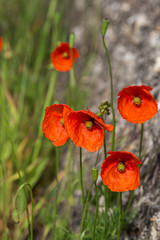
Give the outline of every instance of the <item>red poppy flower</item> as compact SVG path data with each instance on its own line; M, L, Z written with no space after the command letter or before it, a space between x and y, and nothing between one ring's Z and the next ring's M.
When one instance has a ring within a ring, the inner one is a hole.
M0 38L0 52L2 50L3 42L3 40L1 36Z
M54 104L45 109L45 114L44 119L42 123L42 130L47 138L52 141L52 142L55 146L59 146L64 145L69 138L68 132L66 130L64 123L66 119L72 110L71 109L68 105L60 104Z
M99 150L101 147L103 143L104 139L104 129L108 131L112 131L113 130L113 126L108 124L104 124L103 120L95 114L93 113L87 108L88 111L82 110L73 112L68 116L66 124L66 127L70 137L76 146L86 148L89 152L93 152Z
M149 86L141 85L143 86L131 86L124 88L119 92L118 96L119 96L118 100L117 107L122 117L128 121L134 123L143 123L148 120L155 116L158 110L157 103L154 98L150 92L153 89Z
M75 62L77 60L75 59L80 57L78 50L76 48L72 48L73 58L73 60L72 60L70 52L71 51L68 43L64 43L62 42L51 54L51 61L55 69L59 71L69 71L72 67L72 66Z
M116 192L124 192L130 190L134 190L139 186L140 182L140 174L138 164L142 164L142 163L136 156L129 152L121 151L119 151L115 152L111 151L107 153L110 154L104 161L101 167L101 177L103 182L111 191Z

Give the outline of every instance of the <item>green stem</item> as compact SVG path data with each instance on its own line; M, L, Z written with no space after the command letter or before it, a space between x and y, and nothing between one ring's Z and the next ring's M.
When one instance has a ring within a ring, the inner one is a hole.
M72 64L72 68L70 70L70 90L72 91L74 88L76 84L75 71L75 69L73 59L73 50L71 47L70 52Z
M98 150L96 159L94 167L95 165L96 167L99 157L99 150Z
M107 227L108 212L110 201L110 192L106 185L104 185L104 191L105 205L105 223L104 234L106 233ZM105 130L104 133L104 155L105 159L107 157L106 144L106 139Z
M42 135L43 137L42 128L42 122L44 117L44 113L46 106L48 106L50 103L52 96L56 80L57 73L58 72L54 71L50 80L50 82L48 88L47 94L44 105L43 104L43 109L40 122L39 127L38 135L37 138L34 149L32 157L32 162L33 162L37 159L40 149L42 142Z
M93 182L92 182L89 189L87 196L84 210L82 216L81 225L80 226L81 232L83 230L84 226L84 221L87 209L90 196L92 187L93 186Z
M104 131L104 145L103 143L104 149L104 157L106 158L107 157L106 144L106 138L105 129Z
M33 197L32 188L30 184L28 183L23 183L19 188L16 194L15 199L15 210L17 210L17 206L16 202L17 204L17 199L18 195L21 190L22 189L24 189L27 185L29 188L31 199L31 203L32 207L31 214L31 226L30 235L30 239L33 240Z
M142 144L143 140L143 128L144 126L142 122L141 127L141 134L140 138L139 151L139 159L141 160Z
M140 141L139 146L139 159L141 160L142 146L143 138L143 134L144 126L142 122L141 127ZM129 199L125 212L124 217L126 217L132 202L134 196L134 192L136 191L132 191L130 195Z
M5 122L6 127L9 139L11 144L12 150L12 158L13 164L16 168L19 178L21 185L24 183L19 170L18 166L17 159L15 151L13 142L12 137L11 137L9 128L8 124L3 108L1 101L1 98L0 101L0 107L2 112L3 118ZM24 188L25 201L27 216L28 224L28 228L29 236L31 235L30 230L30 226L29 213L27 201L27 197L25 189Z
M126 218L127 215L132 202L134 194L135 191L132 191L130 195L128 203L124 214L124 218Z
M91 182L89 190L87 196L85 204L85 208L82 215L82 218L80 227L81 231L83 230L84 226L84 221L87 209L88 205L88 202L90 197L91 191L93 184L93 182ZM96 159L94 166L96 167L99 156L99 151L98 151Z
M119 225L118 223L119 227L118 225L118 231L117 240L119 240L121 231L122 223L122 192L119 192L119 196L118 194L119 198Z
M81 184L82 198L82 208L84 212L84 207L85 203L84 198L84 194L83 181L82 165L82 149L80 146L80 180Z
M5 239L7 239L6 232L7 234L7 210L6 206L7 202L5 201L7 201L6 196L6 185L5 176L5 172L2 160L0 158L0 163L2 171L3 185L3 198L4 204L3 202L4 206L4 220L5 234Z
M114 151L115 139L115 129L116 125L115 120L115 114L113 102L113 85L112 74L112 70L111 63L107 47L105 43L104 35L103 37L102 35L102 39L106 54L109 67L110 76L110 80L111 96L111 103L112 115L112 119L113 117L112 123L114 127L113 131L112 132L112 140L111 147L111 151Z
M59 149L57 148L55 148L56 152L56 188L55 199L54 214L54 220L53 227L52 238L53 240L56 239L56 220L58 209L58 189L59 183L58 179L59 165Z
M96 211L94 225L93 231L93 235L92 240L96 239L95 238L95 233L97 220L98 216L99 202L98 190L97 187L96 182L94 182L96 195Z

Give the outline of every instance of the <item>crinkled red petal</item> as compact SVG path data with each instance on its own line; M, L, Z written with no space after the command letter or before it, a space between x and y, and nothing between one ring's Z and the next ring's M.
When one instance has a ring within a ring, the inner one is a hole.
M47 138L52 141L55 146L60 146L64 144L69 138L68 132L66 131L65 126L62 126L61 121L62 118L67 118L68 114L72 111L70 107L66 105L62 104L55 104L48 107L47 107L45 111L45 115L44 119L42 123L42 130Z
M152 89L152 88L148 86L143 85L141 86L131 86L123 89L119 92L118 96L119 96L117 104L117 107L122 117L128 121L132 122L133 123L143 123L148 120L154 117L158 110L158 108L157 103L152 95L149 91L153 90ZM140 97L142 101L140 106L135 106L134 102L133 104L133 99L135 96L139 96Z
M59 71L69 71L72 67L73 64L72 65L72 60L71 60L69 44L67 43L62 43L51 53L50 58L51 56L51 61L55 69ZM72 48L73 54L73 62L74 64L76 60L76 58L79 58L79 53L77 49L76 48ZM68 58L64 58L63 55L64 52L67 52L68 54Z
M104 132L102 128L95 122L92 129L87 129L85 125L85 121L90 120L90 116L87 111L83 110L81 111L76 111L70 114L68 118L66 123L66 127L70 137L76 146L86 148L89 152L93 152L99 150L101 147L103 143L104 139Z
M139 171L138 164L142 164L142 163L136 156L129 152L121 151L113 152L111 151L107 153L110 154L104 161L101 167L101 175L103 183L112 191L118 192L122 192L130 190L134 190L139 186L140 182L140 173ZM125 171L122 173L119 172L117 168L118 164L122 160L125 164Z

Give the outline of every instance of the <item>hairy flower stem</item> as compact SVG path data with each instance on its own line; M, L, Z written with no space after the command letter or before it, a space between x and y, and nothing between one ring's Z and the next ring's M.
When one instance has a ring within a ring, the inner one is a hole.
M110 201L110 191L106 185L104 185L104 191L105 205L105 223L104 234L106 233L107 227L108 212ZM104 154L105 158L107 157L106 146L106 140L105 131L104 134Z
M82 198L82 208L84 212L84 207L85 203L84 198L84 194L83 181L82 165L82 149L80 146L80 180L81 184Z
M16 168L19 178L21 185L24 183L23 178L22 179L21 174L18 166L17 159L14 147L13 141L11 136L10 131L8 124L3 108L1 101L1 98L0 100L0 106L2 113L3 118L5 122L6 127L9 139L11 144L12 150L12 158L13 164ZM25 189L23 189L25 197L25 204L27 215L28 224L28 228L29 236L31 235L30 228L30 224L29 213L27 201L27 195Z
M80 228L82 232L84 228L84 221L86 213L88 206L88 202L90 197L91 191L93 184L93 182L91 182L89 190L87 196L85 204L85 206L82 216ZM96 167L99 156L99 151L98 151L96 159L94 166L95 167Z
M59 165L59 151L58 147L55 148L56 154L56 162L55 160L56 164L56 187L55 198L54 213L53 212L54 216L53 229L52 235L52 238L53 240L56 239L56 220L58 209L58 189L59 183L58 179Z
M93 186L93 182L92 182L89 189L86 200L84 211L83 211L81 223L80 228L82 232L84 228L84 222L87 209L90 196L92 187Z
M112 73L112 69L109 55L107 47L105 43L104 35L103 37L102 35L102 39L106 54L109 67L110 76L110 80L111 96L111 101L112 117L112 124L114 127L113 131L112 132L112 138L111 147L111 151L114 151L115 139L115 129L116 125L115 120L115 114L113 102L113 86Z
M118 193L119 201L119 218L118 231L117 240L119 240L121 231L122 223L122 192L120 192Z
M142 122L141 127L141 134L140 138L139 151L139 159L141 160L142 144L143 140L143 126L144 126Z
M15 197L15 209L17 209L17 208L16 204L18 195L21 190L21 189L25 189L26 185L29 189L31 198L31 207L32 205L31 214L31 228L30 235L30 239L33 240L33 197L32 188L30 184L29 183L25 183L21 185L18 190Z
M99 203L99 199L97 185L95 181L94 183L95 187L96 199L96 211L94 225L93 231L93 235L92 240L96 239L95 238L95 234L96 226L98 215Z

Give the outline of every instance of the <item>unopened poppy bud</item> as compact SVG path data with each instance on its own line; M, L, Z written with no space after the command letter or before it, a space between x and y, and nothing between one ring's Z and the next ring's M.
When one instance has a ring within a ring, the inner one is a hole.
M101 112L96 113L97 116L100 117L102 116Z
M96 182L98 177L98 168L97 167L93 167L92 170L92 176L93 182Z
M18 224L20 223L20 215L19 211L15 210L12 212L12 218L15 223Z
M101 115L105 115L106 111L105 109L102 109L99 111L103 114Z
M75 34L73 33L71 33L69 39L69 45L71 49L73 48L75 39Z
M105 104L103 105L103 109L105 109L109 107L107 106L109 105Z
M103 19L102 23L102 27L101 32L103 37L104 37L108 28L109 22L109 20L107 19Z

